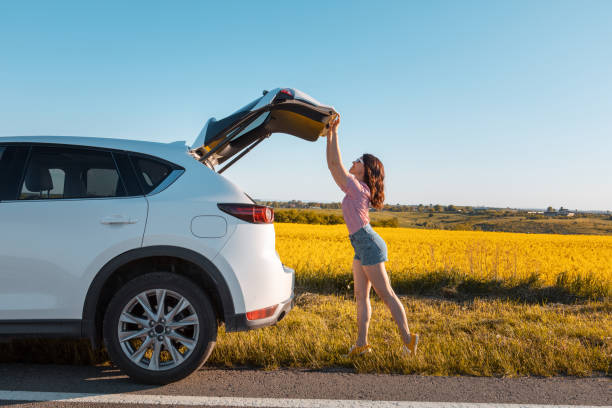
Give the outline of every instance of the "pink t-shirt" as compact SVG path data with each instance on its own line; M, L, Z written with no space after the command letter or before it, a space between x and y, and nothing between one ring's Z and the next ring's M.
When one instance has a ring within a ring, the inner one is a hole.
M342 202L342 208L343 214L349 233L352 234L356 232L362 227L370 222L369 215L370 190L366 183L358 181L355 176L349 173L346 180L346 186L343 190L346 194Z

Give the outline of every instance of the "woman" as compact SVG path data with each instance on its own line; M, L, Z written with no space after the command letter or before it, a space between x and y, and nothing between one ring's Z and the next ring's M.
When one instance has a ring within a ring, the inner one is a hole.
M370 204L375 208L382 208L384 200L384 169L382 163L374 155L366 154L353 161L348 173L342 164L337 132L340 119L338 115L330 124L327 134L327 160L329 169L335 182L346 195L342 202L342 211L349 233L350 241L355 251L352 268L354 280L354 289L357 306L358 336L356 343L349 349L348 356L353 356L371 352L373 348L367 343L368 330L371 314L371 306L369 296L371 286L389 309L399 329L404 344L402 349L403 353L412 355L416 354L419 335L410 333L403 306L391 287L384 263L387 259L387 248L385 242L370 226L368 209Z

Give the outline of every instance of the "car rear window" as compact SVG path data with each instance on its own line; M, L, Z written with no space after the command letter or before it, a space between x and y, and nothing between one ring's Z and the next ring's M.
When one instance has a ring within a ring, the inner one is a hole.
M166 179L173 169L171 165L162 161L146 157L144 157L133 155L132 159L137 175L139 181L144 194L148 194L152 191Z

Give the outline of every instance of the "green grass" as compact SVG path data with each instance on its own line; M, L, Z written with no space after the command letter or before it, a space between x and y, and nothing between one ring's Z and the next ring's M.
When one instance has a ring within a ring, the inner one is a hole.
M341 356L356 339L356 316L354 300L343 296L302 293L297 297L295 309L276 326L248 332L226 334L221 327L216 347L207 365L227 367L246 366L267 369L286 367L321 369L332 367L345 367L361 373L382 373L446 375L505 376L545 376L564 375L587 376L598 374L610 375L612 360L612 302L590 302L579 305L550 304L534 305L498 300L474 300L462 302L435 299L402 297L411 330L421 334L419 353L415 358L403 357L400 352L401 340L387 308L373 297L373 315L370 331L370 342L374 348L374 354L351 359ZM30 340L0 344L0 362L31 362L88 364L104 362L107 358L104 352L93 353L84 342Z

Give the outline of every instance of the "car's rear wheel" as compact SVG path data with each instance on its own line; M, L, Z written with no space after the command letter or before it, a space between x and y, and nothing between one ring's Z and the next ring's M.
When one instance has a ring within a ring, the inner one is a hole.
M162 272L154 272L133 279L120 289L110 302L105 315L103 327L104 341L112 361L134 380L145 383L162 384L182 379L200 367L209 356L216 342L217 330L215 314L207 295L187 278L174 274Z

